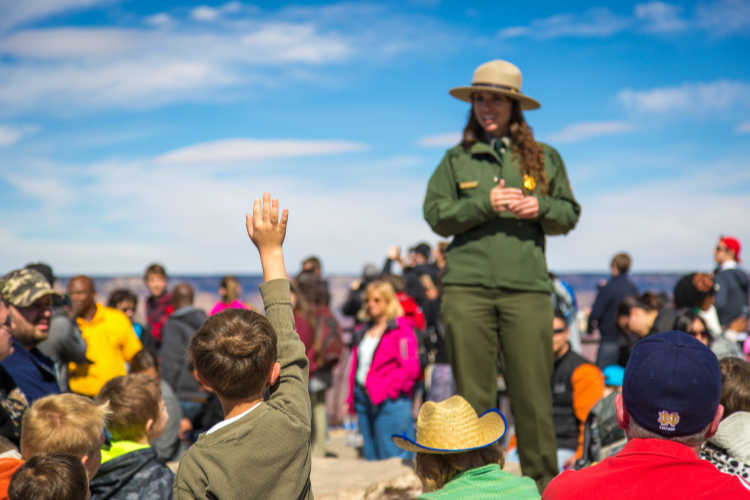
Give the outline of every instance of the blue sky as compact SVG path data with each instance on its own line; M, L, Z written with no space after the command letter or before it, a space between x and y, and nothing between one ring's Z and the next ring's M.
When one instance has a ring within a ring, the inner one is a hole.
M112 0L0 0L0 260L7 270L37 259L51 263L58 273L139 273L150 261L163 261L173 273L256 272L259 264L244 233L243 214L262 191L272 191L291 212L287 251L291 271L306 254L319 254L329 272L357 272L365 261L380 262L389 244L410 245L419 240L438 241L421 218L421 204L427 180L447 148L455 144L469 109L448 95L449 88L470 83L474 67L490 59L509 59L523 70L523 91L542 102L542 108L526 115L537 137L560 150L583 214L578 227L567 236L547 239L550 268L562 271L602 270L617 250L632 252L635 271L709 269L717 235L734 234L750 246L750 61L750 4L744 0L709 0L694 2L565 2L535 2L533 6L495 2L449 2L425 0L361 3L267 3Z

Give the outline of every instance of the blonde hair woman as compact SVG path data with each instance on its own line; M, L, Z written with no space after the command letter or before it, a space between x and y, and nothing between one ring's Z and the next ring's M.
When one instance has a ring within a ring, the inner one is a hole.
M365 305L359 316L366 322L354 334L347 406L350 413L356 413L360 432L363 437L363 456L369 460L385 459L395 456L408 457L409 453L396 447L389 436L395 431L413 436L413 424L411 414L411 400L415 383L420 375L416 334L404 316L392 286L384 281L374 281L367 286L365 294Z
M541 107L537 101L521 92L521 71L508 61L494 60L477 67L471 86L451 88L451 96L471 104L462 142L448 151L429 181L423 207L425 219L437 234L454 239L446 251L442 311L447 347L459 393L479 412L496 407L497 358L502 355L504 373L517 430L520 460L524 474L534 477L540 489L557 473L550 381L553 363L551 285L545 257L545 235L563 234L575 227L581 209L573 196L562 159L554 148L536 141L522 111Z

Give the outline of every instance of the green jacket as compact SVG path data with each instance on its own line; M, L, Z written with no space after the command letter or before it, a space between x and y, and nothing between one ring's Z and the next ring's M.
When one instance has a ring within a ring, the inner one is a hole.
M466 471L453 478L439 490L421 495L419 500L449 500L453 499L470 500L493 500L497 499L518 500L535 500L540 498L536 483L528 477L519 477L501 470L498 464L491 464Z
M278 358L281 368L278 386L268 399L237 420L209 434L202 434L181 460L174 486L174 499L198 499L245 500L249 499L282 500L313 499L309 486L305 491L311 469L310 441L311 437L311 405L308 393L308 365L304 345L295 332L289 285L288 280L280 279L264 283L260 287L267 317L277 335Z
M503 178L507 187L522 188L523 181L519 159L510 148L501 158L487 143L477 142L466 152L461 145L449 149L429 181L423 207L424 217L432 229L442 236L455 236L446 253L446 267L443 283L451 285L478 285L490 288L504 288L523 291L551 292L551 285L545 260L545 235L565 234L573 228L578 220L581 208L572 193L564 164L558 151L543 143L545 169L549 182L549 195L536 194L539 201L539 216L532 220L521 220L509 212L497 213L492 209L489 199L490 190Z

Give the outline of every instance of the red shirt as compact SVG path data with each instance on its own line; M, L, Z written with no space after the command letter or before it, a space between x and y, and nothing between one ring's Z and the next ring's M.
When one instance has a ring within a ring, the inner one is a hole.
M606 459L596 465L577 471L566 471L551 481L543 493L542 500L561 500L565 499L592 500L620 499L659 500L685 499L718 500L750 498L750 486L738 477L720 472L709 462L699 458L691 448L673 441L657 439L633 439L616 455Z

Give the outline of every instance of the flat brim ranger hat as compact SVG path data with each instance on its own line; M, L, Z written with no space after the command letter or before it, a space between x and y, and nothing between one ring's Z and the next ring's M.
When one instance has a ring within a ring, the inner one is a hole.
M520 69L512 63L502 60L493 60L479 66L475 69L471 86L456 87L449 91L453 97L466 102L472 102L472 95L478 92L488 92L503 95L518 101L522 110L532 110L540 108L540 102L522 93L521 88L522 78Z

